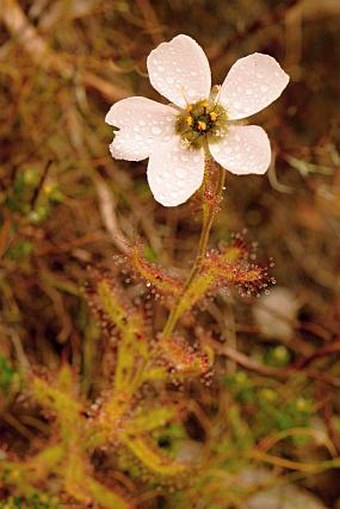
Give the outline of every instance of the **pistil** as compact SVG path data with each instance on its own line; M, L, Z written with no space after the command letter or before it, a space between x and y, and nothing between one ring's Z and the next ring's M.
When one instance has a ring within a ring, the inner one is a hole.
M197 102L189 105L178 115L176 123L176 131L182 138L185 142L195 149L203 147L206 137L210 143L218 142L225 134L227 129L227 114L224 108L214 101L210 100L201 100Z

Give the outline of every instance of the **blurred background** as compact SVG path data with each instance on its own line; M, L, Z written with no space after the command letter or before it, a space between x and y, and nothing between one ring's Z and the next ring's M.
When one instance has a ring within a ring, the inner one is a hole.
M292 79L280 99L256 116L254 123L265 127L271 140L274 160L266 177L227 175L223 206L212 233L211 246L240 233L254 246L258 260L265 260L277 282L269 294L250 302L225 295L218 312L231 331L230 343L249 358L272 366L309 368L319 375L290 387L288 380L276 382L274 393L259 393L264 383L254 380L259 374L247 373L246 382L238 380L235 360L226 362L226 383L251 428L254 416L250 407L245 409L244 388L251 387L252 397L262 402L273 397L277 401L256 425L259 438L274 430L290 429L302 423L296 415L301 405L308 414L308 426L326 433L335 457L340 451L339 272L340 209L339 130L340 4L338 0L104 0L1 0L0 15L0 294L1 301L0 388L5 390L14 371L29 364L38 372L56 369L62 359L68 359L77 370L90 370L91 358L83 368L87 310L79 288L87 278L86 265L92 263L111 271L114 253L124 253L127 244L139 235L148 247L150 259L183 271L189 268L195 253L200 226L197 198L176 209L164 209L153 200L145 179L146 164L111 160L108 149L113 130L103 122L111 103L134 94L163 101L148 82L145 61L150 51L162 41L184 32L197 40L209 57L214 83L221 83L234 60L256 51L273 55ZM35 451L34 424L22 421L20 402L12 398L10 408L4 391L0 424L0 443L14 456ZM318 507L340 507L340 476L335 469L320 474L303 476L299 488L312 492ZM324 458L317 445L291 444L280 453L302 460ZM275 498L249 503L252 508L296 508L295 502L281 506ZM284 424L278 414L281 403L285 409L295 404L291 420ZM247 473L249 482L258 482L258 476L270 474L260 471Z

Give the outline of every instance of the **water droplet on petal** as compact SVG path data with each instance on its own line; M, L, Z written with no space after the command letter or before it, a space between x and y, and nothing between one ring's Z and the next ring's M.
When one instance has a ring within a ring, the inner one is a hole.
M153 126L151 129L152 134L155 135L160 135L162 133L162 129L158 126Z

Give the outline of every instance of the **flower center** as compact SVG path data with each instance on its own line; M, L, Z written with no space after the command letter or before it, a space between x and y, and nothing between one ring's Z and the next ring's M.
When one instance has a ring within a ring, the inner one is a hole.
M211 143L216 142L227 133L227 115L226 111L223 107L211 100L201 100L189 105L178 114L176 122L176 133L180 135L182 139L192 147L197 149L202 147L206 139Z

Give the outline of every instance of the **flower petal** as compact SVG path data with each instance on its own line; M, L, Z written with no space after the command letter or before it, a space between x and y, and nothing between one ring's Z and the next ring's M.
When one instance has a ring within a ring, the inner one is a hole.
M271 158L271 149L269 140L267 134L261 127L251 125L249 126L230 126L227 134L220 142L210 144L209 148L212 156L221 166L233 173L238 175L251 174L264 174L267 170L270 164Z
M237 60L231 68L222 85L219 100L222 105L226 107L229 119L234 120L244 118L254 114L266 107L279 97L288 83L290 78L282 69L276 60L271 56L259 53L255 53Z
M150 158L147 171L147 176L150 187L156 201L165 206L177 206L187 201L190 197L202 184L204 172L204 149L194 150L184 147L179 137L174 139L166 145L159 145L151 155Z
M211 86L211 75L209 63L204 52L195 40L188 36L181 34L172 39L170 42L162 43L155 49L150 54L147 59L147 66L149 74L149 78L152 85L159 93L178 106L183 107L190 103L209 97Z
M177 110L171 107L143 97L131 97L117 102L111 108L107 114L105 119L106 123L118 127L120 130L116 133L110 148L112 156L117 159L123 159L131 161L139 161L149 157L154 147L160 143L169 141L169 139L175 135L175 118L178 114Z

